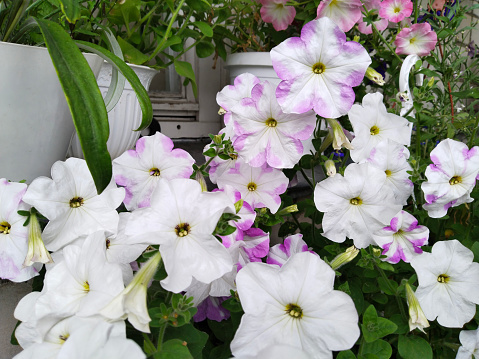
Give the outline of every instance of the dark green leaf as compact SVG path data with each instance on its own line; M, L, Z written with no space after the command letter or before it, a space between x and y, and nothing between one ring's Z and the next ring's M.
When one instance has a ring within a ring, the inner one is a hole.
M375 356L380 359L387 359L391 357L392 353L392 349L389 343L383 340L379 339L371 343L364 343L362 348L362 352L365 358L368 358L364 355L369 354L371 354Z
M78 0L59 0L61 9L66 18L68 22L74 24L79 18L80 20L81 12L81 8L80 4Z
M473 88L471 89L459 92L452 92L451 94L456 97L464 99L465 98L473 98L478 99L479 97L479 88Z
M417 336L411 336L399 335L398 349L399 353L403 359L433 359L433 353L432 349L430 345L424 338Z
M212 37L213 35L213 30L210 25L204 22L198 21L196 21L192 23L201 30L200 31L204 34L202 35L204 35L208 37Z
M178 339L183 341L187 343L187 347L192 355L195 359L202 359L202 351L208 339L208 334L197 329L191 324L187 324L179 328L169 327L165 334L165 340L172 339Z
M195 79L195 75L191 64L188 62L176 60L174 62L175 69L178 74L190 80L193 88L194 95L196 98L198 94L197 92L197 88Z
M193 359L193 357L189 351L187 347L185 342L179 339L173 339L168 341L167 341L162 344L161 351L156 353L154 356L155 359Z
M118 35L117 40L122 50L125 60L132 64L141 65L145 63L149 60L149 57L141 52L137 48L126 41L119 36Z
M196 44L196 53L199 58L205 58L211 56L215 51L215 47L212 42L205 41L201 41Z
M348 351L343 351L338 353L337 359L356 359L356 357L352 351L350 350L346 350Z
M203 155L209 157L215 157L216 155L216 150L213 148L208 149L207 151L203 152Z
M390 334L394 333L397 329L397 325L391 321L385 318L378 317L375 307L371 304L366 310L363 316L363 322L361 326L362 331L364 339L367 343L372 343L378 339Z

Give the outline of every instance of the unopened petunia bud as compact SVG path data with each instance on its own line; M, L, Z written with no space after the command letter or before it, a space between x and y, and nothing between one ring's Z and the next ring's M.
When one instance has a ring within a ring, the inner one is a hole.
M337 270L338 269L345 264L350 262L351 261L358 255L359 251L355 246L351 246L344 252L336 256L330 263L330 265L333 270Z
M344 147L350 150L354 149L353 148L350 142L347 138L342 127L339 122L335 119L326 119L330 127L330 131L332 132L332 143L333 149L338 150L339 150Z
M427 87L431 88L432 87L433 87L435 79L433 78L435 77L431 77L427 84Z
M336 166L334 162L335 161L330 160L326 160L324 165L326 170L326 173L328 177L334 177L336 173Z
M243 207L243 203L244 203L243 199L241 199L236 202L235 203L234 205L236 213L238 213L241 209Z
M208 191L206 182L204 177L200 170L197 170L195 176L195 180L200 183L202 191L202 192L206 192Z
M23 266L25 267L33 265L35 263L54 263L48 251L45 247L43 240L42 241L41 231L36 212L33 208L30 215L29 229L28 240L28 249L26 257Z
M221 145L223 140L222 135L216 135L214 136L213 137L213 142L217 145Z
M370 67L368 67L368 68L365 75L368 79L377 84L381 86L383 86L385 83L383 76L374 69Z
M358 42L358 44L360 40L360 36L356 35L355 35L353 39L353 41Z
M422 309L414 292L408 283L406 283L406 297L409 308L409 327L411 331L417 328L418 329L425 333L423 328L426 328L430 326L428 321Z
M288 215L290 213L298 212L298 208L296 204L285 207L277 213L277 214L281 216L286 215Z

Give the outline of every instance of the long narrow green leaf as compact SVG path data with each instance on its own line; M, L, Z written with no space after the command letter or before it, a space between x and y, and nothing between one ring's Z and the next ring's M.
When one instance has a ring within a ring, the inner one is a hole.
M112 172L111 158L107 150L106 144L109 134L108 118L104 102L95 78L85 58L74 42L59 24L43 19L36 19L44 38L67 100L83 151L84 156L94 180L98 193L100 193L107 187L111 180Z
M8 21L6 27L5 33L3 37L2 41L8 41L9 37L18 23L21 19L31 0L19 0L15 1L9 10Z
M134 71L124 62L110 52L97 45L77 40L79 41L75 41L79 48L95 53L103 58L124 75L126 79L130 84L135 92L139 102L142 113L142 121L139 128L136 131L142 130L148 127L151 122L153 115L153 111L151 102L147 92L141 83Z
M66 17L69 23L73 23L74 24L79 18L80 20L81 12L80 4L78 0L59 0L61 9L63 13Z

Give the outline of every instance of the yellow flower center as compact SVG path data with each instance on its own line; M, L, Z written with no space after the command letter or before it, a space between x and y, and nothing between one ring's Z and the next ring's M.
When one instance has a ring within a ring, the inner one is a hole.
M315 74L322 74L326 69L325 65L323 63L319 62L312 66L312 69Z
M449 181L450 185L455 185L461 183L462 183L462 178L459 176L453 176Z
M188 223L181 223L175 227L175 231L178 237L184 237L188 235L191 228L190 227Z
M157 168L151 168L149 172L150 174L150 176L154 176L156 177L160 176L160 170Z
M1 222L0 225L0 234L9 234L11 229L11 225L7 222Z
M84 201L82 197L75 197L71 199L69 203L71 208L78 208L84 204Z
M109 249L111 244L110 240L108 239L106 239L106 249Z
M248 191L252 192L256 190L257 189L257 185L255 183L251 182L247 185L247 187Z
M303 312L301 307L296 304L291 303L285 306L285 312L290 316L295 319L301 319L303 315Z
M393 173L389 170L385 170L385 173L387 177L390 177L392 174Z
M275 119L271 118L270 118L265 122L266 124L266 126L273 128L277 126L277 121Z
M355 205L361 205L362 203L362 202L361 198L357 197L350 199L350 204Z
M90 290L89 282L87 281L86 280L83 284L84 292L87 292L87 294Z
M232 160L236 160L238 158L237 154L229 154L229 156Z
M67 333L63 335L59 335L59 338L62 345L67 339L68 339L70 334L68 333Z
M440 283L448 283L449 281L450 276L449 278L449 276L445 274L442 274L438 276L437 281Z
M414 44L416 42L416 38L414 37L410 39L409 40L410 44Z
M370 133L371 135L375 135L379 134L379 128L376 126L372 126L370 129Z
M400 12L401 11L400 7L395 7L394 10L395 15L396 14Z

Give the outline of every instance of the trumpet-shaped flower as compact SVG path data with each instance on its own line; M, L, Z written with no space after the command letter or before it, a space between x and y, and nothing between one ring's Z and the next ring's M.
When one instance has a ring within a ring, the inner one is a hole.
M460 328L474 317L476 310L476 304L479 304L479 263L473 262L474 254L457 240L435 242L431 253L424 253L411 259L411 264L418 276L419 285L416 291L416 295L427 319L431 321L436 319L441 326L453 328Z
M410 145L410 140L412 127L406 119L396 115L387 112L386 108L383 102L383 95L380 93L367 94L363 99L362 105L353 105L348 115L354 131L355 137L351 143L353 148L350 153L352 159L356 162L360 162L366 160L370 155L371 150L382 141L389 138L403 145Z
M113 174L117 184L125 187L126 193L124 202L127 209L132 210L143 207L149 207L151 194L158 184L160 178L170 179L179 178L189 178L193 171L192 165L195 161L187 151L180 149L173 149L174 143L170 138L158 132L154 135L140 138L137 142L135 150L129 150L113 161Z
M408 55L415 54L419 56L427 56L435 48L437 41L437 34L433 31L428 23L419 23L417 24L413 24L409 27L404 27L396 37L394 43L396 47L395 53L400 54L404 54Z
M252 91L251 98L246 98L231 109L235 132L241 135L234 141L234 147L245 161L253 167L259 167L266 163L271 167L278 168L292 168L303 155L303 146L301 141L309 138L315 129L316 123L316 116L312 110L301 114L287 114L282 111L275 96L275 86L266 81L255 85Z
M353 148L342 127L338 120L334 119L326 119L329 126L329 132L328 136L331 136L332 140L332 146L334 150L341 150L342 147L352 150Z
M296 14L295 6L286 6L287 0L259 0L262 5L260 12L262 18L264 22L268 23L272 23L275 30L277 31L286 30L293 21Z
M405 262L409 262L415 256L420 255L423 251L420 247L428 244L429 230L427 227L418 225L416 218L407 212L401 211L391 219L390 225L375 232L373 236L374 240L383 250L382 254L388 256L385 260L391 263L398 263L401 259Z
M52 258L50 254L46 249L41 236L41 231L37 216L36 211L31 211L30 216L29 224L28 245L28 250L24 262L24 267L30 266L37 262L38 263L51 263L53 262Z
M356 23L361 17L362 4L360 0L322 0L319 5L317 9L317 18L327 17L336 23L343 32L349 31Z
M300 38L292 37L286 40L271 50L271 56L274 69L282 81L276 89L277 100L285 113L303 113L312 109L319 115L326 118L336 118L346 114L354 103L355 95L352 87L357 86L361 83L371 60L366 50L358 43L353 41L347 42L345 34L341 30L330 18L321 18L307 23L302 29Z
M233 264L231 257L227 250L212 234L221 216L226 209L233 214L235 210L233 204L224 193L220 192L211 193L203 192L199 183L189 179L175 179L170 181L161 179L151 198L151 207L135 210L124 234L143 236L145 243L160 244L159 248L168 277L160 282L166 290L178 293L190 287L193 277L204 283L210 283L232 270Z
M240 192L242 199L250 204L254 208L261 208L266 207L270 209L272 213L276 213L281 203L280 195L286 191L289 181L282 171L264 165L261 167L252 167L241 160L237 160L234 167L223 173L217 180L218 188L223 189L227 184Z
M457 353L456 359L468 359L479 358L479 328L475 330L462 330L459 335L459 339L461 344L462 344Z
M430 217L437 218L443 217L447 212L448 208L458 206L463 203L473 202L470 194L476 183L476 177L479 171L479 147L476 146L469 150L466 144L451 139L447 139L442 141L431 151L430 156L433 163L427 167L425 174L428 180L421 185L427 203L424 206Z
M401 22L405 18L409 17L412 13L413 8L413 4L411 0L383 0L380 5L379 14L382 18L385 18L390 21L396 23Z
M38 275L37 268L31 267L22 267L28 250L28 227L23 226L27 217L17 214L17 210L28 210L29 208L22 200L24 194L27 189L27 185L22 183L9 182L5 179L0 179L0 278L18 282L25 281L37 275Z
M358 316L351 298L344 292L333 290L335 272L317 256L307 252L294 255L281 267L260 263L250 263L239 272L237 278L237 290L245 313L231 345L232 352L235 357L250 356L256 357L266 347L277 344L289 345L305 351L311 358L332 358L332 351L345 350L353 346L359 336Z
M309 251L308 244L302 239L303 235L298 233L298 234L291 235L285 238L282 244L277 244L270 248L267 258L267 264L274 264L280 266L284 265L288 259L292 256L297 253L305 252Z
M345 170L344 177L337 173L334 177L329 177L317 184L314 193L314 201L317 209L325 213L322 222L325 237L335 242L344 242L347 237L353 239L356 248L364 248L374 243L373 236L374 232L388 224L393 216L403 207L395 201L392 191L384 185L386 178L386 174L368 163L358 164L351 163Z
M50 220L43 232L42 236L47 249L51 251L57 251L81 236L88 235L99 230L106 230L115 233L119 218L116 209L121 203L125 196L125 189L117 188L113 180L99 196L85 161L77 158L69 158L65 162L57 161L52 167L52 179L44 177L36 178L28 188L23 201L33 206L42 214Z
M424 313L414 292L408 282L406 282L406 296L409 309L409 320L408 320L410 331L417 329L421 330L425 334L424 329L430 326L428 321Z
M156 272L161 260L160 252L156 252L141 268L136 274L133 279L123 291L118 295L106 306L100 312L100 314L112 320L126 319L127 317L130 322L137 330L148 333L150 332L149 325L151 319L149 315L146 301L147 287Z

